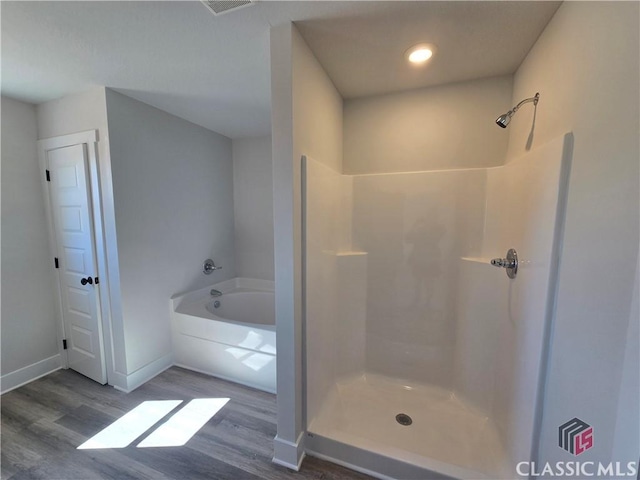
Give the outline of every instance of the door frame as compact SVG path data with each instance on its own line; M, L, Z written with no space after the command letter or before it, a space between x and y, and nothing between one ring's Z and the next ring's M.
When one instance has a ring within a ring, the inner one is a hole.
M54 265L54 258L59 256L53 218L49 184L46 178L47 162L46 151L76 145L84 145L87 157L90 209L93 217L94 245L94 253L96 258L97 268L96 276L100 278L97 294L98 310L98 325L100 329L106 365L107 384L110 384L113 362L109 282L106 257L105 243L98 158L98 130L89 130L77 133L59 136L37 141L42 190L44 197L51 262L49 267L56 289L55 300L56 304L57 336L58 348L63 368L68 368L68 359L67 352L63 347L63 341L66 337L62 307L60 278L57 270Z

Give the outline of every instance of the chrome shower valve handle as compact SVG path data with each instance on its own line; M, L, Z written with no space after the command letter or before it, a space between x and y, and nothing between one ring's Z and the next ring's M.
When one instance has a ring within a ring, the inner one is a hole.
M211 259L207 259L203 264L203 273L207 275L211 274L212 273L216 270L222 269L222 267L220 266L216 266L213 260Z
M491 260L491 264L497 267L510 268L515 268L516 264L516 262L512 260L508 260L507 258L496 258Z
M514 279L516 277L518 268L518 258L516 250L512 248L508 250L506 258L495 258L491 260L491 265L498 267L505 268L507 275L510 279Z

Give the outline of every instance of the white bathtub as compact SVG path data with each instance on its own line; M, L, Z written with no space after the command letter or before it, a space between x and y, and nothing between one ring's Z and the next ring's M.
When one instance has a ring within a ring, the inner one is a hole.
M276 348L275 325L274 282L242 278L236 278L195 291L173 296L171 302L173 352L176 365L270 392L276 393ZM223 295L215 298L210 295L210 289L218 289ZM213 306L216 301L220 302L218 307Z

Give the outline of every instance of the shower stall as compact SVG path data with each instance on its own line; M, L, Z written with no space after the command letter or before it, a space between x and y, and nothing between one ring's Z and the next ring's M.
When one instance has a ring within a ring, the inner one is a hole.
M565 195L570 164L572 137L569 133L501 167L386 174L343 175L310 158L303 158L303 269L307 452L383 478L516 478L516 463L535 459L548 336L552 326L554 296L561 241ZM518 252L517 273L508 277L507 270L496 266L516 266L503 258L510 248Z

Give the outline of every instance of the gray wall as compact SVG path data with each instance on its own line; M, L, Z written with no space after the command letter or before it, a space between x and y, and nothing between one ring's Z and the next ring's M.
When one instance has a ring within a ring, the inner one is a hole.
M2 238L1 291L2 375L30 366L58 354L57 327L51 269L52 259L49 253L48 236L42 185L37 153L37 122L35 106L2 96L1 101L2 114L1 129L2 142L1 219Z
M639 243L639 179L640 175L639 46L639 4L635 2L565 2L559 9L515 75L513 103L540 91L532 148L573 130L575 139L563 247L561 255L556 315L552 338L541 440L541 461L574 460L557 446L557 427L576 416L595 427L595 447L580 456L580 461L637 461L639 447L637 427L633 441L634 458L612 458L625 350L628 341L629 323ZM508 161L526 152L533 119L533 110L529 104L516 115L509 127ZM638 365L636 359L635 372L637 382Z
M239 277L274 280L274 240L273 217L273 192L271 150L271 136L233 140L233 180L236 272Z
M108 89L106 95L110 141L112 174L127 364L129 374L153 362L171 355L169 298L174 294L235 277L234 250L233 178L231 140L218 134ZM202 263L209 256L224 268L206 277L202 272Z
M637 262L632 304L630 314L625 353L618 403L618 410L612 457L616 459L634 458L638 453L640 429L640 412L638 408L640 404L640 380L639 376L640 366L640 282L640 257Z
M494 119L511 107L513 76L502 76L384 95L347 100L344 106L344 173L353 174L405 172L498 166L503 164L508 142L508 132L495 126Z
M307 155L337 171L342 171L342 98L293 24L288 24L271 29L271 55L273 186L275 245L275 264L278 365L278 434L276 438L274 461L294 467L301 457L300 439L304 427L302 413L302 369L301 252L301 155Z

